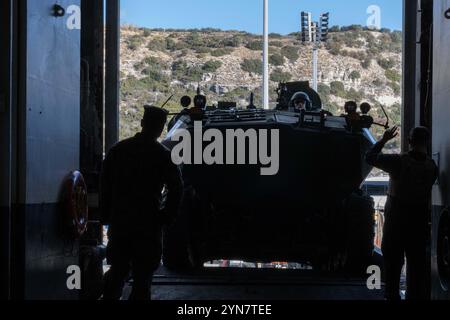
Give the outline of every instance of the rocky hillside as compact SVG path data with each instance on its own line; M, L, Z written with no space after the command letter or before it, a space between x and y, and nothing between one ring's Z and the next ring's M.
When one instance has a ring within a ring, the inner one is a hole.
M203 93L207 95L211 105L221 100L238 102L241 106L247 105L250 91L254 92L258 103L261 95L262 69L262 37L248 33L235 31L224 31L212 29L192 30L166 30L139 28L124 25L122 29L121 47L121 137L125 138L139 130L139 122L144 104L161 105L170 95L175 94L174 99L168 104L168 108L173 111L179 110L178 101L181 96L187 94L193 95L199 83ZM324 102L324 107L334 113L341 113L345 100L368 101L375 106L374 115L382 115L379 105L383 103L387 107L393 122L400 123L401 79L401 33L384 30L377 32L366 30L359 26L342 27L332 27L329 41L319 51L319 92ZM275 105L276 99L275 89L279 81L311 80L312 70L312 59L311 46L302 44L299 40L299 34L294 33L286 36L271 33L270 40L271 102Z

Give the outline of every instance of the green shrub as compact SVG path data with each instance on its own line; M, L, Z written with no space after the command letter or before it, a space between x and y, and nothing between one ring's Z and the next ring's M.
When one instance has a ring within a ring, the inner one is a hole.
M229 54L233 53L234 49L230 48L219 48L221 49L217 49L211 52L211 55L215 57L219 57L227 55L231 55Z
M293 63L293 62L297 61L299 57L298 48L291 46L286 46L282 48L281 53Z
M346 96L345 87L343 83L339 81L334 81L330 83L331 94L336 95L334 96L344 97Z
M292 76L291 74L287 72L284 72L280 69L278 68L273 71L272 72L270 76L270 80L276 82L287 82L291 80Z
M244 42L244 38L242 36L238 35L234 35L233 37L227 38L222 41L223 46L226 47L232 47L234 48L242 46Z
M143 59L143 63L145 63L147 65L154 66L156 68L161 68L163 65L164 64L163 61L155 57L150 56Z
M132 50L136 50L137 49L142 45L144 40L142 36L138 35L134 35L134 36L129 37L126 42L128 49Z
M396 96L400 95L401 93L401 88L399 84L394 82L389 82L388 85L393 91Z
M283 47L283 42L281 41L270 41L270 46L276 47L280 48Z
M343 46L341 42L335 41L329 41L328 43L327 41L326 47L330 54L335 55L335 56L340 54L342 47Z
M364 69L368 69L371 65L372 59L368 57L365 58L365 59L361 61L361 65Z
M269 36L269 38L279 39L283 37L281 34L275 33L270 33Z
M141 73L147 76L151 79L158 82L162 81L164 78L163 74L159 71L153 67L146 67Z
M390 32L391 43L389 48L390 50L395 52L398 53L402 52L403 35L401 31L395 31L391 33Z
M351 72L349 76L350 79L353 80L359 79L361 78L361 74L357 71L355 70Z
M388 70L386 70L385 73L387 79L393 82L400 82L401 80L401 76L396 70L390 69Z
M178 50L177 47L177 42L173 39L168 37L165 39L166 43L166 49L173 52L174 51Z
M254 41L249 41L251 42L247 43L246 48L247 48L254 51L261 51L263 48L263 42L258 40Z
M185 61L177 60L179 61L175 61L172 65L172 71L173 77L181 81L188 82L197 82L201 81L204 72L200 66L188 66L186 62Z
M384 85L384 82L380 79L377 79L373 80L372 84L378 87L380 87Z
M340 32L341 31L339 26L335 25L336 26L332 26L329 30L330 33Z
M148 42L147 48L151 51L166 51L167 47L167 44L165 39L159 38L155 38Z
M275 66L280 66L284 65L284 57L282 55L278 54L272 54L269 59L269 63Z
M156 92L161 92L166 93L168 90L168 83L165 81L168 79L161 79L164 81L157 81L151 78L152 77L147 77L140 79L133 77L129 77L124 80L122 80L120 84L122 97L130 95L135 95L132 93L138 93L151 91Z
M208 61L203 65L202 70L206 72L213 73L217 71L222 65L222 62L220 61L215 60L211 60L209 61Z
M328 85L324 84L318 84L318 92L322 99L328 98L328 97L331 93L331 89Z
M245 59L241 64L241 66L242 70L251 73L258 74L262 74L263 72L263 64L261 60L255 59Z
M211 53L211 49L206 47L198 47L195 51L196 53L201 54L207 54Z
M387 59L381 58L377 60L377 62L383 69L387 70L393 68L395 65L395 61L391 59Z
M145 37L149 37L151 34L151 30L147 28L144 28L143 31L143 36Z
M356 91L356 90L352 88L348 91L347 91L344 97L348 100L356 101L360 101L364 99L364 93L361 91Z
M360 51L355 51L341 50L340 53L340 55L353 58L357 60L363 61L366 57L366 55L364 52Z
M363 31L363 27L361 25L357 25L353 24L355 25L345 26L341 27L341 31Z
M205 42L204 41L198 32L194 31L196 32L191 32L185 39L185 41L189 46L191 49L195 49L197 47L205 46Z

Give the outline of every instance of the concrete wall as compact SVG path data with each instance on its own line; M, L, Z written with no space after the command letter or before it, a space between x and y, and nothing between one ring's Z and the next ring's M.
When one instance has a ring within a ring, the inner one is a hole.
M20 10L22 21L20 52L23 54L20 62L19 142L19 166L18 170L19 192L19 202L14 216L15 288L15 297L23 296L27 299L54 299L76 298L78 293L68 291L66 285L66 269L69 265L78 264L78 243L67 240L62 233L61 223L63 215L58 205L61 188L64 178L70 171L79 169L80 103L80 29L68 29L67 22L72 13L67 12L64 17L53 17L52 10L55 0L22 0ZM59 0L58 3L67 10L70 5L80 6L80 0Z
M450 206L450 127L449 123L450 117L450 69L448 65L450 54L450 19L445 17L445 12L450 9L450 0L438 0L434 2L434 46L433 69L434 75L433 84L433 157L439 165L440 176L438 184L434 187L433 194L432 264L433 284L433 298L438 299L450 299L450 293L444 289L438 275L437 264L437 254L436 249L439 223L443 212Z

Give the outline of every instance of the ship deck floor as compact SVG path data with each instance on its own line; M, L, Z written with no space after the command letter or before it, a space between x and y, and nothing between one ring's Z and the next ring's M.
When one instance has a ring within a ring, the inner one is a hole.
M349 278L333 274L319 274L312 271L298 270L258 269L216 268L207 268L187 273L176 273L161 267L154 276L152 288L152 300L159 300L276 300L383 300L384 290L368 290L365 279ZM124 297L128 296L131 289L129 282L124 292Z

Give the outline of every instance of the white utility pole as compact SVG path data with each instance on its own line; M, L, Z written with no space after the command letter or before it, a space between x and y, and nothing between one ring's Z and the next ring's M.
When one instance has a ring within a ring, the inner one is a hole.
M263 60L263 108L267 110L270 108L269 101L269 28L268 9L269 11L268 4L268 0L264 0L264 29Z
M318 47L315 43L313 49L313 88L317 93L318 87Z

